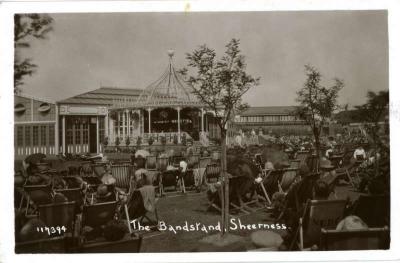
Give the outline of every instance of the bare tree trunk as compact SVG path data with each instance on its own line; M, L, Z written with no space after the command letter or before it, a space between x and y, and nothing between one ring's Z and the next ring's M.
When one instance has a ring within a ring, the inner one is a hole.
M227 233L229 229L228 227L229 221L229 180L227 170L226 138L226 130L222 130L221 133L221 166L223 182L222 190L223 192L222 198L223 200L221 206L222 204L222 231L223 235Z
M320 142L320 136L319 131L317 127L314 127L313 131L314 135L315 142L316 154L316 171L314 172L319 172L320 153L321 149Z

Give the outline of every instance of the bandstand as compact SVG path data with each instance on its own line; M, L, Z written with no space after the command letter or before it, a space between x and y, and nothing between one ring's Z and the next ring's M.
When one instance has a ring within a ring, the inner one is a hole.
M124 145L128 137L131 145L135 145L139 137L142 143L147 143L151 137L154 142L159 143L161 138L165 136L167 144L174 142L180 143L184 137L189 140L199 141L202 138L208 138L210 130L213 134L212 137L216 137L216 130L213 124L213 116L207 111L207 107L196 98L192 91L192 88L188 86L173 66L173 61L174 51L168 51L169 61L167 68L160 78L145 88L137 98L122 98L114 99L112 104L108 109L107 117L108 145L115 145L117 140Z

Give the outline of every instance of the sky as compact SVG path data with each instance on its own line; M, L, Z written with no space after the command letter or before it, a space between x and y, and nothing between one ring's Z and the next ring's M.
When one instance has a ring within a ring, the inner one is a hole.
M175 51L174 64L177 69L187 65L185 54L194 50L200 45L205 44L216 51L218 57L222 57L226 44L233 38L240 38L240 48L246 59L247 72L256 77L260 77L260 85L248 91L243 100L253 106L279 106L296 105L296 91L302 87L305 81L304 64L310 64L317 68L322 75L324 86L333 85L333 77L343 79L345 86L339 94L339 104L359 105L365 102L365 96L368 90L376 91L389 89L388 82L388 40L387 13L383 11L306 11L276 12L153 13L52 14L54 19L53 28L45 40L32 40L32 47L23 51L21 56L30 57L39 66L36 74L25 78L25 83L22 87L23 93L55 101L63 99L105 86L129 88L144 88L161 76L168 64L167 50L171 49Z

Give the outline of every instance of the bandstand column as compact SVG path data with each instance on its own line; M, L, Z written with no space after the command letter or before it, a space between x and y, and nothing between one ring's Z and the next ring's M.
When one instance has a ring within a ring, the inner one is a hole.
M178 120L177 118L178 126L178 143L181 143L181 138L180 123L180 112L181 108L179 107L176 108L177 112Z
M151 131L151 113L152 109L150 108L146 109L148 110L148 125L149 129L148 132L150 135Z
M100 136L99 129L99 116L96 116L96 146L97 144L96 149L97 153L101 152L100 151L100 141L99 134Z
M130 125L131 125L130 121L129 110L126 110L127 124L127 136L129 137L131 136L130 131Z
M65 154L66 152L66 148L65 133L65 115L63 115L62 118L62 153Z
M126 128L125 130L126 124L126 111L122 111L122 125L123 131L122 129L123 136L123 140L125 140L126 134Z

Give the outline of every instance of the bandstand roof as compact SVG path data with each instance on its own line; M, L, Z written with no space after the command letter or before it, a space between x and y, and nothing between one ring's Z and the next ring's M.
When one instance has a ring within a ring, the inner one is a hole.
M181 76L176 70L173 65L173 59L174 52L170 50L168 51L169 59L169 63L166 69L159 79L158 79L145 88L141 93L138 98L126 98L114 101L113 108L151 108L174 107L202 107L205 105L200 102L194 94L192 88L183 80Z

